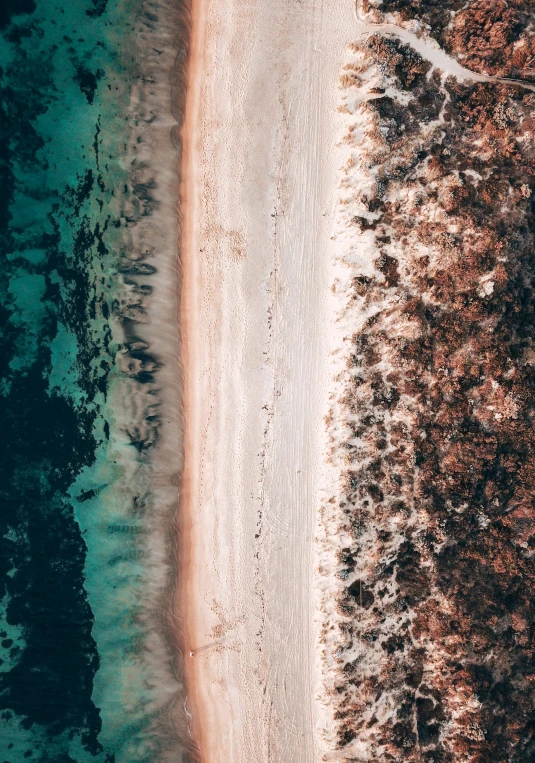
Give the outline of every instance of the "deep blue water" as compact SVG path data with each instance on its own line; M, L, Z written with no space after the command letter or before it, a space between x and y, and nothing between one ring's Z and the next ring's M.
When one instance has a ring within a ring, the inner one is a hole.
M2 509L0 513L0 763L29 760L61 763L89 761L133 763L158 759L159 742L152 728L158 705L140 650L145 633L141 609L145 572L142 478L132 476L134 466L147 474L150 446L133 432L119 431L109 396L121 382L117 359L125 350L114 327L128 323L121 314L118 282L124 282L124 233L136 223L129 210L137 208L128 163L130 89L139 73L141 50L136 39L136 24L145 4L140 0L4 0L0 7L0 277L2 428ZM138 384L151 384L150 355L145 344L135 340L135 322L130 321L130 357L139 363Z

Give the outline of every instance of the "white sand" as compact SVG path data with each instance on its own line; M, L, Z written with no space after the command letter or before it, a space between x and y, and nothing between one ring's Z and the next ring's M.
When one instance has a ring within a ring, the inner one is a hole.
M201 746L203 762L305 763L321 760L316 734L317 716L313 601L314 537L325 446L323 417L327 409L329 327L327 315L330 274L330 232L336 185L335 147L337 82L346 44L355 38L355 21L352 0L198 0L196 11L197 54L187 109L185 175L184 293L182 307L186 385L186 477L182 509L182 538L187 570L182 602L187 649L197 650L187 663L192 728Z

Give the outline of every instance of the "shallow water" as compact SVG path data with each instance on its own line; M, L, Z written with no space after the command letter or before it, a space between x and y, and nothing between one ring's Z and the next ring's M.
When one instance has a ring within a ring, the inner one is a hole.
M158 257L145 246L147 221L157 217L165 189L150 167L160 144L150 134L164 134L170 173L178 173L178 155L172 146L172 118L155 111L158 66L153 61L160 55L163 104L170 113L169 67L177 51L147 47L160 35L165 43L177 20L162 3L133 0L13 0L0 11L1 162L0 219L3 348L1 378L5 453L2 485L0 653L0 749L2 761L149 761L179 751L164 718L178 701L181 688L164 624L154 614L169 582L172 559L163 527L169 527L176 490L154 490L154 458L162 433L159 387L166 359L150 347L151 292L158 294ZM168 239L176 239L177 219L168 215ZM170 327L170 348L176 342L176 329Z

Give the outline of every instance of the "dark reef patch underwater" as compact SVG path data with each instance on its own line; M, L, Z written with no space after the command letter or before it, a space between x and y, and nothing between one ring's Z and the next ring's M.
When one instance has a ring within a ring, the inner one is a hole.
M6 0L0 6L0 200L2 368L0 375L4 452L2 469L0 633L0 762L11 763L27 760L61 763L180 760L176 729L181 687L166 631L164 605L171 581L173 538L168 536L176 503L177 465L168 466L180 416L165 399L166 362L176 350L178 326L170 324L165 332L151 321L151 301L158 298L173 311L172 296L177 287L177 221L178 153L173 148L183 91L182 74L187 45L182 5L131 0ZM150 342L150 330L157 330L166 340Z

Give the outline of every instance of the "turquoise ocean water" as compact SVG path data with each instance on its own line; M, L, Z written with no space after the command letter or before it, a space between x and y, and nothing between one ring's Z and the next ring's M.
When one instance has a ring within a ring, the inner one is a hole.
M161 372L165 359L150 348L150 301L158 276L158 254L150 248L150 219L162 212L164 192L151 168L151 156L160 149L151 125L165 136L168 166L178 168L175 131L157 113L155 97L172 98L168 67L185 51L159 48L156 41L173 39L177 18L172 7L140 0L7 0L0 11L0 200L2 368L0 379L4 448L0 526L0 763L27 761L123 763L181 759L180 747L173 739L173 708L179 703L181 688L170 640L157 616L170 590L171 565L165 527L172 519L173 489L162 499L153 491L154 459L162 433ZM176 235L177 220L168 215L169 241Z

